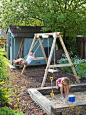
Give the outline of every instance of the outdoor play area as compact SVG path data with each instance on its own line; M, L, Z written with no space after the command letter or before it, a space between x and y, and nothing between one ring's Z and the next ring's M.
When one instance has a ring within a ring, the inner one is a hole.
M17 107L14 107L15 104L18 104L18 107L19 111L22 108L23 113L26 115L33 115L31 114L35 115L39 115L37 114L43 115L47 115L45 111L44 111L42 106L41 108L41 105L37 103L35 99L32 98L34 97L31 97L32 94L29 95L27 88L28 89L32 89L32 91L37 88L39 92L38 93L42 92L41 93L41 98L40 96L36 97L40 100L38 100L41 104L40 99L43 100L42 96L45 96L44 99L45 97L50 100L52 104L55 104L54 110L56 109L57 111L56 104L62 103L60 104L65 104L64 106L68 105L65 103L72 103L64 99L62 101L60 98L60 92L57 92L56 88L54 86L53 88L55 97L53 98L51 98L50 94L52 90L51 85L50 76L54 77L53 78L53 86L57 85L56 84L56 79L57 79L62 76L62 77L66 76L71 79L70 80L71 84L76 84L76 80L74 76L62 71L59 71L59 73L54 73L52 76L52 73L48 73L47 79L45 85L46 87L43 89L39 88L41 87L41 83L43 79L43 77L45 70L46 66L40 66L36 67L27 67L25 70L24 74L22 76L21 74L22 68L17 68L17 70L12 70L11 73L11 77L12 77L10 81L12 82L12 86L11 84L10 88L13 88L14 86L14 90L12 89L13 93L14 92L11 98L12 98L16 101L11 101L11 108L17 108ZM81 101L83 102L83 100L79 98L84 96L84 102L85 100L85 91L81 92L82 93L78 92L76 95L74 91L74 87L72 91L72 92L68 93L70 94L74 94L75 95L75 99L76 101L74 102L80 101L80 104L82 104ZM83 79L79 81L84 84L85 82L86 84L86 80ZM17 98L18 96L19 100L18 102ZM46 104L47 101L44 101L45 104ZM44 105L45 107L49 105L45 105ZM80 89L77 90L80 91ZM21 94L20 95L20 96L17 95ZM47 86L47 91L46 89ZM58 101L59 98L59 103ZM51 109L46 109L49 110ZM22 105L23 103L23 107ZM81 110L83 110L82 108ZM40 72L37 72L38 71ZM81 95L78 95L79 94Z
M86 115L86 0L0 0L0 115Z
M41 60L45 59L46 61L46 65L30 66L29 66L25 64L23 68L22 65L16 66L9 65L8 70L10 67L10 73L11 79L8 80L12 83L9 87L10 87L10 93L12 92L10 99L13 99L10 105L7 105L14 109L21 111L26 115L39 115L37 114L44 115L59 115L64 114L66 115L68 111L65 111L65 109L69 107L69 109L76 109L73 107L77 107L78 105L77 111L75 111L75 113L78 111L78 113L85 113L84 107L86 106L86 84L86 79L82 79L79 77L78 77L72 62L64 43L60 32L55 32L53 33L46 33L34 34L34 38L30 48L30 52L31 51L34 45L36 39L38 38L41 49L44 57L37 57L33 60ZM56 87L56 80L61 77L68 77L70 80L69 97L75 98L74 99L73 101L67 100L64 97L63 100L60 96L60 89L57 90ZM60 39L64 52L69 62L70 63L62 64L56 64L55 59L53 64L52 65L51 60L53 53L55 50L56 39ZM53 40L52 45L48 59L47 58L42 45L40 38L41 35L42 39L46 39L50 37L51 35L53 36ZM71 67L71 70L74 72L71 74L67 73L69 72L64 72L59 68L62 67ZM7 84L4 84L4 86L5 88ZM0 105L2 106L3 105L4 107L4 104Z

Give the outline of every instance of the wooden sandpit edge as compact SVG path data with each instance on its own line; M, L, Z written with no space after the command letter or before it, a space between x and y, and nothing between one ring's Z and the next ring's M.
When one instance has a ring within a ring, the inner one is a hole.
M28 93L29 93L31 98L45 111L48 115L61 115L62 111L62 109L69 107L76 106L86 106L86 102L82 103L84 102L74 102L70 104L56 104L54 105L49 99L45 97L46 94L51 92L52 88L52 87L46 87L40 88L42 87L38 88L32 88L28 89ZM84 84L71 84L70 87L69 91L71 92L75 92L82 91L80 92L86 91L86 83L82 83ZM59 92L60 94L60 89L58 90L57 91L56 86L53 86L53 90L54 92L58 94Z

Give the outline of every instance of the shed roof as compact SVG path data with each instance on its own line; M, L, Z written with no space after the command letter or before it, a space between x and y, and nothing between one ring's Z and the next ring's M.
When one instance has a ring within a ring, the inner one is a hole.
M42 26L17 26L9 25L7 29L7 33L8 31L9 27L12 33L15 38L33 38L34 37L34 33L38 33L42 32Z

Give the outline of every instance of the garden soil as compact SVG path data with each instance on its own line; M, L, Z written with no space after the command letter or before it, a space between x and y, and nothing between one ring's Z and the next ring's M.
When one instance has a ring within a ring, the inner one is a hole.
M43 78L45 70L46 67L44 66L33 66L31 67L27 67L25 70L24 74L22 76L21 74L22 68L19 68L19 67L15 70L11 70L8 68L9 69L10 77L9 82L11 83L8 85L10 88L9 92L10 96L11 102L9 105L9 107L11 107L13 109L21 111L26 115L47 115L39 106L38 104L34 102L34 99L33 101L28 93L27 89L30 88L37 88L41 87L41 85ZM76 80L74 76L65 72L61 71L57 72L59 73L53 73L55 74L50 73L49 72L46 80L45 85L46 86L51 86L50 76L51 77L53 77L53 85L54 87L56 83L56 79L58 79L60 77L65 77L65 76L70 78L70 82L72 83L76 83ZM80 78L80 82L84 83L85 81L86 83L86 80L81 80ZM8 84L4 84L4 87L8 86L6 85Z

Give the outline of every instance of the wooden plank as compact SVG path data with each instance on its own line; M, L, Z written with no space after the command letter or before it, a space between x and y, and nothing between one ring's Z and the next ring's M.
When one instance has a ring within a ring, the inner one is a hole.
M60 109L70 107L75 105L72 103L68 104L56 104L52 107L55 108L56 108Z
M51 36L53 36L53 38L55 33L57 36L61 34L61 32L53 32L51 33L37 33L37 38L42 36L43 38L47 38ZM35 33L35 35L36 35L36 34Z
M40 38L38 38L42 51L46 62L47 64L47 58L43 47L41 42Z
M38 39L40 37L44 38L48 38L48 35L43 34L41 35L37 35Z
M50 65L49 68L53 68L60 67L69 67L70 65L70 67L74 64L56 64L54 65Z
M61 35L59 35L59 39L63 48L64 51L68 60L70 64L72 64L71 68L75 76L77 82L80 83L79 79L78 78L78 77L73 65L68 53L64 43L62 38Z
M36 90L38 89L32 88L27 90L29 91L28 92L33 100L37 103L38 103L39 106L49 115L51 114L51 105L52 105L51 101L44 96L38 91Z
M35 58L31 59L33 60L42 60L46 58L43 57L37 57Z
M44 76L41 87L43 87L45 83L48 71L48 70L51 60L54 49L56 41L56 33L54 33L54 38L51 49L50 54L48 60L47 66L46 67Z
M25 38L22 38L19 49L16 59L18 58L20 52L24 39Z
M60 71L52 69L48 69L48 72L54 73L58 73Z

